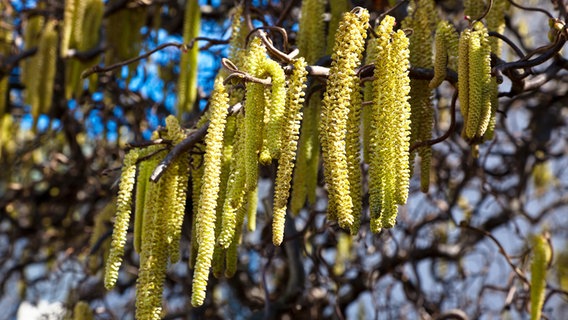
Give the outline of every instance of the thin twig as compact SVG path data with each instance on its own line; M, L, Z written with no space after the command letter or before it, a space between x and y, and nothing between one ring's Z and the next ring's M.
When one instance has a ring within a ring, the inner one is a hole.
M503 246L500 243L491 233L486 231L470 225L463 221L459 225L460 228L468 229L482 234L486 236L492 240L499 248L499 252L503 255L507 262L520 279L526 284L530 286L530 283L519 268L514 265Z

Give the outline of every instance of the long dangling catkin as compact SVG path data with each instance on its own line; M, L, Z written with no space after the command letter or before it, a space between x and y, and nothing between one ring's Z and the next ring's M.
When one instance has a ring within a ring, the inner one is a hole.
M303 56L308 64L314 64L319 58L325 54L325 28L325 20L323 17L325 10L326 0L307 0L302 2L301 12L297 41L300 56ZM347 7L345 5L345 9L340 11L346 11ZM337 27L337 22L335 26Z
M148 192L148 182L153 170L158 163L157 157L153 157L140 163L136 180L135 202L134 227L133 245L136 252L141 253L142 233L144 212L145 208L152 203L146 203ZM158 146L150 146L147 150L151 152L157 151Z
M234 237L236 226L238 209L245 205L245 173L246 169L243 162L245 144L244 120L242 114L236 115L236 125L235 142L233 148L233 155L230 166L230 174L227 182L226 195L224 200L222 221L220 234L217 239L218 244L225 249L234 241Z
M223 133L225 129L226 120L228 109L228 96L225 90L222 77L218 77L215 82L214 90L212 94L210 103L211 113L210 123L205 140L206 147L204 158L204 170L202 187L196 226L197 238L199 245L193 281L192 297L191 301L193 306L202 306L205 296L208 276L215 243L215 226L217 201L220 181L222 153L223 147Z
M464 123L464 126L462 134L465 138L465 125L468 121L469 99L469 39L471 36L471 29L466 29L462 31L459 39L458 56L458 97L460 104L460 111L462 115Z
M323 126L320 130L321 141L325 146L324 157L328 159L324 163L328 165L325 172L330 183L330 202L335 204L338 223L343 228L347 229L351 227L354 221L352 199L350 195L345 140L347 132L347 122L351 93L354 89L359 87L355 70L361 61L369 15L368 10L358 7L343 16L336 34L336 38L332 58L332 62L322 105L322 120Z
M136 168L136 163L138 159L138 150L132 149L124 157L117 201L117 213L113 231L111 247L105 270L104 284L107 289L113 288L118 278L118 273L122 260L131 211L132 197L132 192L135 184Z
M487 31L481 22L477 22L469 39L469 100L467 121L465 125L466 128L465 137L471 141L477 141L486 131L491 116L490 95L491 68L490 61L490 50Z
M144 236L142 240L140 258L140 267L137 281L136 300L136 319L148 319L157 320L161 318L163 285L164 283L168 259L168 210L173 199L169 198L171 191L171 186L167 185L175 173L170 170L166 170L164 174L158 182L150 182L149 186L151 193L148 200L153 204L145 213L143 221L143 230Z
M409 9L409 15L402 21L402 27L412 29L413 33L410 39L410 64L415 67L429 68L433 68L432 57L432 33L436 27L438 19L434 2L433 0L416 0L410 2ZM434 111L432 105L432 92L429 87L427 80L412 79L411 84L410 100L411 110L411 125L412 131L410 144L432 139L432 130L434 123ZM420 184L422 192L427 192L429 187L431 155L432 151L430 146L425 146L417 149L418 156L420 157ZM413 154L410 158L411 165L414 161Z
M269 117L268 122L265 126L265 136L263 140L263 145L260 153L259 162L266 165L270 163L274 159L278 159L280 154L282 142L281 141L281 134L283 125L286 100L286 84L284 71L278 62L268 59L263 59L260 67L261 71L256 75L262 78L269 76L271 77L271 88L270 103L267 110Z
M256 187L258 178L258 150L260 149L262 138L261 130L259 130L259 124L263 124L265 103L264 92L264 88L262 84L246 82L246 94L244 107L245 111L245 152L246 174L246 186L247 190L251 190ZM247 71L254 76L258 73L262 60L266 58L266 49L259 38L255 38L251 43L247 55Z
M198 154L190 155L191 161L193 167L191 171L192 205L192 215L191 238L191 242L190 255L188 263L189 267L193 269L195 265L199 244L197 240L197 228L196 228L198 213L199 204L201 193L201 188L203 180L203 176L204 168L202 162L203 157ZM203 152L202 148L198 149Z
M362 175L360 163L361 159L360 152L361 147L360 138L361 111L362 105L362 96L361 89L357 83L351 94L351 99L347 121L346 148L348 176L350 195L352 199L353 209L353 223L350 229L351 235L356 235L360 226L362 210Z
M410 123L410 106L408 100L408 95L410 91L410 81L408 76L409 62L409 41L404 32L400 30L392 35L392 40L388 41L394 24L394 18L387 16L381 24L377 49L377 58L375 62L373 102L372 141L370 149L371 155L369 184L371 215L371 230L376 233L382 228L392 228L396 222L397 204L404 204L407 198L410 178L409 157Z
M550 245L544 236L539 235L534 237L533 242L533 258L531 264L531 276L530 299L530 304L531 320L536 320L541 319L542 309L544 303L546 284L547 266L551 258L552 254Z
M178 81L178 95L177 114L179 118L185 112L191 112L197 96L197 81L198 59L199 49L196 41L192 48L182 54L180 61L180 71ZM187 44L200 34L200 23L201 13L198 0L188 0L186 3L184 19L183 36L184 43Z
M75 0L65 0L63 28L62 33L61 40L60 55L65 58L69 49L72 35L73 23L75 11Z
M237 270L238 256L238 246L241 240L242 233L245 215L247 210L246 206L242 206L237 210L236 217L236 226L233 240L230 245L227 249L225 257L226 258L225 262L226 266L225 271L225 277L230 278L235 274Z
M306 68L307 64L303 58L298 58L293 63L293 72L289 80L287 101L285 119L281 132L282 138L282 150L278 165L277 174L274 187L273 222L272 226L273 238L273 244L277 246L280 245L283 239L285 218L290 187L296 154L300 125L302 117L301 109L304 99L304 90L306 86L307 76Z
M384 175L383 160L378 153L381 151L379 143L386 143L385 131L379 129L382 124L379 116L383 114L382 107L383 92L382 83L390 78L388 73L387 64L389 43L395 22L394 18L387 15L376 28L377 37L368 45L372 46L374 51L372 56L376 59L368 63L375 63L374 75L375 80L371 84L372 92L366 95L372 98L373 103L369 106L370 110L367 116L371 117L369 124L368 160L369 166L369 196L370 218L370 227L372 232L378 233L383 226L380 218L384 194L383 178L387 178ZM386 98L391 97L388 92ZM380 59L380 63L376 63Z
M494 0L492 7L487 16L487 27L488 31L494 31L503 34L505 27L505 15L510 5L509 1L503 0ZM483 137L484 141L492 140L494 135L494 130L496 122L496 113L499 105L498 98L498 85L496 80L493 76L491 79L490 91L491 109L491 117L486 131ZM497 56L501 56L502 47L501 44L501 40L495 37L490 37L491 52Z
M454 56L457 56L457 48L458 38L457 33L452 25L447 21L440 21L436 30L435 39L435 52L434 75L433 79L429 82L429 87L433 89L440 85L446 77L447 67Z

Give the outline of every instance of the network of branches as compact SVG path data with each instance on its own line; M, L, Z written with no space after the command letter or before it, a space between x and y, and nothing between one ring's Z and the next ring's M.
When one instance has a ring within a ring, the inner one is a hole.
M373 1L321 0L287 1L204 1L54 0L13 2L0 0L0 219L0 306L7 307L6 317L15 318L23 304L58 299L64 307L53 316L71 319L283 318L466 319L516 318L555 319L568 312L568 222L563 214L568 208L568 61L563 51L568 37L568 5L561 1L435 1L431 0Z

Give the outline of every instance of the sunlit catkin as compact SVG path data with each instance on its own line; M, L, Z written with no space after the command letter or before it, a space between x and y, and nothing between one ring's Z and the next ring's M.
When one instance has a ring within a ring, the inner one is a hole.
M552 251L549 243L545 237L541 235L533 237L533 256L531 264L530 310L531 314L531 320L536 320L541 319L542 309L544 303L546 284L547 267L552 255Z
M369 184L371 219L371 230L376 233L382 228L389 228L394 226L397 213L397 204L404 204L407 198L410 178L409 159L410 124L410 106L408 100L410 89L410 81L408 76L409 62L409 41L402 30L392 34L389 42L394 21L392 17L386 16L379 29L381 38L377 42L377 59L374 72L372 113L373 117L371 124L372 132L370 151Z
M226 119L228 108L228 97L223 84L223 78L219 77L216 80L210 103L211 113L210 123L205 140L206 147L204 158L204 170L201 197L199 201L199 208L196 225L197 239L199 245L193 281L192 296L191 300L193 306L198 306L202 305L204 300L211 261L214 249L215 241L215 230L216 210L220 179L221 169L221 161L223 146L223 133L225 129Z
M466 29L461 32L459 40L458 53L458 96L460 104L460 111L462 115L464 123L464 130L461 134L465 137L465 125L468 121L469 99L469 39L471 36L471 29Z
M347 134L347 121L352 90L358 90L359 85L355 70L361 62L369 16L368 10L358 7L343 16L336 34L331 67L322 104L322 124L320 132L326 167L325 172L331 185L329 189L330 202L334 203L336 210L338 223L342 228L349 229L353 223L353 205L349 185L345 139Z
M307 64L303 58L297 58L293 64L294 70L289 80L286 113L284 117L284 123L282 127L282 151L278 162L278 166L274 189L273 222L272 228L273 236L273 244L278 246L283 241L285 217L287 209L287 204L290 193L290 183L294 166L294 161L296 156L297 144L302 116L301 110L304 99L304 91L307 79L307 72L305 69Z
M245 108L245 153L246 175L246 189L250 190L256 187L258 176L258 154L262 141L262 130L259 130L259 124L263 124L265 103L264 94L264 88L262 84L246 82L246 92L244 108ZM255 76L260 68L261 60L265 59L266 49L259 38L254 38L251 43L247 56L247 71Z
M117 212L112 237L111 250L106 264L104 284L107 289L113 288L118 278L118 273L122 260L131 213L132 193L135 184L136 168L136 163L138 159L138 150L132 149L124 157L117 201Z

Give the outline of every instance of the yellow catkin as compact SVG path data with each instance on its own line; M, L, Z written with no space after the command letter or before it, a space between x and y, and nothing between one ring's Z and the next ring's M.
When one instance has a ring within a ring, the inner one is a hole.
M240 208L244 206L245 202L245 173L246 169L244 165L244 138L245 134L244 129L244 120L242 115L237 115L236 123L237 129L233 151L233 156L231 160L230 170L230 174L227 182L226 195L224 200L222 221L220 234L217 239L218 244L223 248L227 248L233 242L237 219L237 213Z
M462 134L465 136L465 125L468 121L469 99L469 39L471 36L471 29L466 29L462 31L460 36L458 50L458 96L460 104L460 111L462 115L464 123L464 130Z
M491 78L490 50L487 31L481 22L476 23L469 39L469 101L467 122L465 124L465 137L471 141L479 140L478 138L482 137L486 130L491 116L490 84Z
M70 42L71 46L81 43L83 38L87 36L83 27L83 23L86 16L87 10L86 12L87 6L90 1L78 0L74 0L74 5L71 36Z
M202 305L205 298L206 287L215 243L215 226L217 201L220 181L222 153L223 147L223 133L225 129L226 119L228 108L228 97L223 84L223 78L218 77L215 82L214 90L212 94L210 106L211 112L210 124L205 139L206 148L204 158L204 164L203 182L202 186L196 225L197 239L199 245L193 281L192 294L191 302L193 306L198 306Z
M199 50L197 41L193 47L186 52L182 53L180 61L180 72L178 80L178 97L177 112L179 118L185 112L190 112L194 106L197 96L197 81L198 59ZM183 36L184 43L187 44L200 34L200 20L201 14L198 0L188 0L186 3L184 19Z
M111 289L115 284L118 277L118 273L122 260L131 211L132 197L132 192L135 184L136 168L136 164L138 157L138 150L132 149L124 157L117 201L117 213L113 231L111 247L105 270L105 275L104 284L107 289Z
M167 239L168 229L168 204L172 200L167 198L170 192L168 184L169 176L173 175L170 169L166 171L159 181L155 183L149 183L151 191L150 200L154 205L146 210L143 222L143 228L144 236L142 240L140 258L140 267L137 281L136 302L136 319L148 319L157 320L161 318L161 313L162 309L161 304L164 282L168 259L168 243Z
M245 152L246 174L246 189L250 190L256 187L258 178L258 150L260 149L262 138L261 130L259 130L259 124L263 124L264 114L264 89L263 85L256 83L248 82L246 85L246 94L244 107L245 111ZM247 57L247 71L252 74L256 75L263 59L265 59L266 49L262 44L260 39L256 38L251 42Z
M330 201L336 208L338 224L343 228L350 228L353 223L353 205L349 189L348 173L345 140L347 132L347 122L351 93L358 85L358 79L354 71L361 61L369 15L368 10L361 8L355 8L354 10L344 15L337 31L329 77L322 105L322 127L320 127L320 136L325 150L323 154L326 159L326 174L330 183Z
M434 78L429 82L429 87L433 89L440 85L446 77L446 69L453 57L457 55L457 34L453 26L448 21L439 21L435 36L435 53L434 74Z
M72 33L75 8L75 0L65 0L64 17L63 29L62 31L61 42L60 53L62 57L66 57L68 53L66 52L69 50Z
M351 94L351 102L349 106L349 111L347 121L346 148L347 161L348 177L350 189L350 195L352 199L353 209L353 223L350 229L351 234L353 235L357 234L360 226L362 210L362 175L360 163L361 159L360 152L361 147L360 140L360 127L361 119L362 97L361 89L357 84Z
M305 58L308 64L314 64L325 52L325 41L321 41L325 38L325 20L323 17L325 10L326 0L307 0L302 2L301 12L297 41L299 52L299 54Z
M47 22L43 33L39 42L36 60L37 73L36 78L35 87L30 89L35 90L38 98L35 105L32 105L32 113L34 120L34 124L36 123L40 113L47 113L51 105L57 60L58 36L57 30L55 28L57 22L56 20L52 20Z
M266 129L265 135L263 140L263 144L259 159L260 163L267 165L274 159L278 159L281 151L281 134L283 125L286 99L286 87L284 70L277 62L269 59L263 59L260 67L262 71L258 72L255 76L262 78L269 76L271 79L271 89L270 102L267 112L269 116L268 123L265 125Z
M552 255L552 251L550 245L544 236L539 235L534 237L533 242L533 258L531 264L531 271L530 304L531 320L537 320L541 319L543 305L545 296L547 267Z
M256 229L256 219L258 200L258 185L252 190L248 191L247 196L246 194L247 208L247 230L251 232L255 231Z
M438 19L435 6L434 1L430 0L415 0L410 3L408 17L403 20L402 27L412 29L413 33L410 39L410 62L413 67L429 68L433 68L432 55L432 33L436 26ZM411 81L410 104L412 109L411 116L412 129L411 140L411 144L432 139L432 130L434 122L434 111L432 105L432 92L428 85L428 81L414 79ZM420 181L421 191L426 192L428 191L430 177L431 146L425 146L417 149L418 156L420 157ZM410 162L414 162L414 156L411 156Z
M23 60L21 64L21 82L26 86L25 100L26 104L33 105L37 105L38 93L36 89L38 77L37 75L36 62L38 55L37 55L32 58ZM24 49L27 50L37 47L39 42L40 36L43 29L44 21L44 17L40 15L30 16L26 21L25 19L23 40L24 44Z
M191 171L192 200L192 216L191 239L191 244L189 262L188 260L189 267L193 269L195 265L199 244L197 240L196 224L197 222L199 204L201 193L201 188L203 180L203 174L204 170L203 161L203 156L196 154L191 155L191 162L193 167ZM200 147L200 151L203 152L203 151Z
M296 154L300 125L302 117L301 109L304 99L304 91L307 79L307 72L305 69L307 64L303 58L295 59L293 64L294 68L293 72L289 80L286 114L284 116L284 122L281 133L282 135L282 152L278 163L277 174L274 187L273 222L272 228L274 245L280 245L283 239L285 218L290 187Z
M503 34L505 27L505 17L510 4L509 1L503 0L494 0L492 7L486 18L488 31L494 31ZM490 87L491 113L491 117L486 131L483 137L485 141L492 140L494 135L494 130L496 122L496 114L498 107L498 85L496 79L492 77ZM495 37L490 37L491 52L497 56L501 56L502 46L501 40Z
M235 274L237 270L238 258L238 246L241 240L242 233L245 215L247 209L246 206L242 206L237 210L236 217L236 226L235 230L234 239L231 243L226 252L225 259L226 257L225 264L226 264L225 275L227 278L231 278Z
M382 164L383 160L379 155L380 150L379 143L386 141L384 135L384 130L378 130L381 124L379 116L383 114L382 109L382 91L381 83L389 78L387 66L382 60L383 56L388 57L389 42L395 22L394 18L390 16L386 16L376 28L377 37L369 45L373 47L373 52L374 61L368 61L374 63L380 58L382 63L375 64L374 74L375 80L370 83L371 92L367 92L367 97L372 98L373 103L369 106L370 110L367 116L371 118L368 125L369 134L368 149L369 177L369 193L370 223L371 231L376 233L380 231L383 226L380 218L384 187L381 178L385 176ZM386 98L391 97L388 93Z
M373 130L370 149L371 154L369 185L371 216L371 230L376 233L382 228L389 228L395 225L397 211L397 204L404 204L407 198L410 178L409 157L410 125L410 108L408 97L410 90L410 81L408 76L409 62L409 40L400 30L392 35L392 41L388 40L395 20L387 15L384 22L383 32L379 33L381 37L378 42L373 85L374 90L372 110L373 118L371 126Z
M141 249L141 243L143 234L142 229L144 212L144 208L149 204L146 203L147 187L148 182L151 174L158 162L155 158L150 159L140 163L136 181L136 187L134 223L134 229L133 244L136 252L140 253ZM154 145L150 148L154 149Z
M369 156L370 151L371 127L372 111L370 105L364 105L361 110L362 124L363 157L364 163L369 163L371 160ZM379 39L373 37L368 40L367 44L365 60L366 65L372 64L377 58L377 47L379 44ZM372 81L368 81L364 83L363 92L363 97L364 101L373 101L373 90ZM382 23L375 27L375 32L378 36L382 33L381 28L384 28L384 24ZM391 25L390 29L389 33L393 30ZM386 19L390 21L390 18Z

